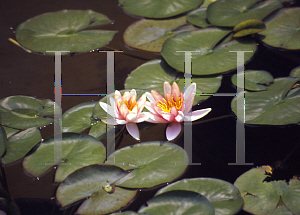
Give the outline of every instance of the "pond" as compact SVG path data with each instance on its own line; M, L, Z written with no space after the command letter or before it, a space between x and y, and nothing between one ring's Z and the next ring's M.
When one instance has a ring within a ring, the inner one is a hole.
M102 95L107 94L107 54L97 50L122 50L122 53L115 53L114 66L114 82L116 90L125 90L124 83L129 74L138 67L151 60L163 58L160 53L148 52L132 48L124 44L123 35L128 26L141 19L122 10L117 0L85 1L74 0L56 1L24 1L12 0L3 2L0 10L1 18L1 59L0 99L12 96L21 95L33 97L40 100L49 99L54 101L53 85L54 81L55 64L53 56L27 52L9 41L8 38L15 38L16 27L31 18L44 13L64 10L90 10L107 15L114 23L90 28L117 31L112 40L107 46L88 52L62 56L61 66L62 76L62 93L70 96L62 96L62 112L64 113L71 108L85 102L95 102L100 100ZM234 96L211 96L207 100L203 100L193 107L193 111L206 108L212 108L211 112L198 121L193 122L192 131L192 162L202 164L188 166L185 171L175 177L177 181L182 179L207 177L223 180L233 184L240 175L253 168L265 165L272 165L274 172L266 181L284 180L288 181L295 176L300 176L300 128L299 123L286 123L289 125L269 125L245 124L245 162L253 165L228 165L236 162L236 117L231 108L231 102ZM78 206L61 211L55 199L56 191L60 183L54 183L56 168L52 168L45 174L39 177L34 177L25 172L21 158L9 165L2 165L2 177L6 178L7 188L10 195L18 205L22 214L38 215L55 214L74 214ZM287 77L294 68L300 66L300 51L280 49L271 47L259 41L256 34L257 50L251 60L245 64L245 70L265 70L272 74L273 78ZM139 125L141 142L152 141L167 141L165 134L166 124L145 124L146 129ZM138 189L138 194L123 211L138 211L140 207L152 198L158 190L167 184L163 183L148 189ZM222 74L222 81L217 93L236 93L236 87L231 83L231 78L236 72L235 68ZM118 149L140 142L132 137L126 130L118 144ZM55 127L51 124L38 128L45 141L52 136ZM184 146L184 136L182 133L172 142L182 147ZM299 118L300 111L299 106L300 102L299 96L294 110ZM286 4L285 7L300 7L299 1L293 4ZM73 96L69 94L86 94L86 96ZM242 210L236 214L251 214ZM85 129L81 134L88 134L89 130ZM106 140L102 137L101 141L106 144ZM149 72L149 81L152 73ZM6 189L5 185L2 190Z

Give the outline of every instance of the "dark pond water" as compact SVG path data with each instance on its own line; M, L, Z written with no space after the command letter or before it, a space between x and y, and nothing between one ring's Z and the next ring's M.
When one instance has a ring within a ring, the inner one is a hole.
M90 9L104 14L114 21L114 25L105 25L102 29L119 31L109 46L125 52L115 54L115 89L124 89L124 82L128 74L137 67L148 60L159 58L160 55L131 49L125 46L122 37L123 32L130 24L139 19L125 14L118 6L117 0L91 0L87 1L77 0L52 1L40 0L22 1L16 0L1 1L0 14L0 20L1 32L0 37L1 49L0 54L1 58L0 65L0 99L11 95L23 95L32 96L38 99L54 99L53 89L54 69L54 62L53 57L27 53L8 41L9 37L15 38L14 31L19 24L30 18L43 13L56 11L64 9L79 9L83 10ZM236 155L235 142L235 125L236 121L234 117L229 116L224 118L200 124L193 126L193 162L202 163L201 166L190 166L182 178L205 177L218 178L233 183L239 175L253 167L264 165L274 165L278 161L282 161L293 151L285 163L274 174L273 179L289 179L296 174L300 175L300 147L294 148L300 139L300 125L280 126L246 126L246 162L255 164L251 166L232 166L227 163L234 163ZM19 205L23 214L61 214L50 198L54 196L57 185L53 184L54 170L37 180L25 174L22 169L21 160L4 168L8 185L9 192ZM93 52L62 57L62 85L64 94L106 94L106 54ZM283 51L265 47L263 44L259 44L258 50L253 60L246 65L246 69L256 69L269 71L276 77L286 77L292 69L300 65L300 56L299 51ZM231 114L230 104L232 97L212 97L198 105L195 109L211 107L213 111L202 120L208 120L214 118ZM97 101L101 98L95 96L76 96L71 97L63 97L62 104L63 112L82 102ZM155 191L141 191L135 202L127 208L136 211L147 200L151 198ZM224 75L221 88L218 92L223 93L234 93L235 89L229 81L234 71ZM142 132L142 141L151 140L164 140L163 131L155 137L156 130L165 129L161 124L149 133ZM54 131L52 126L40 129L44 139L50 137ZM127 135L121 143L121 147L135 142ZM176 141L180 144L184 141L182 137ZM247 214L245 211L238 214Z

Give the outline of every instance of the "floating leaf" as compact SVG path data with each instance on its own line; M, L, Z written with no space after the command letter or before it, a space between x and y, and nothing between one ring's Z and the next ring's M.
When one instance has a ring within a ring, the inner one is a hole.
M152 0L119 0L119 3L124 10L129 13L138 16L146 17L151 18L165 18L170 17L186 12L195 8L202 4L204 0L174 0L170 1Z
M25 129L36 126L39 127L47 125L53 122L53 118L46 117L50 115L50 116L54 115L54 102L48 99L46 100L39 100L32 97L22 96L11 96L0 100L0 107L1 123L6 126L19 129Z
M215 212L215 215L228 215L235 214L239 211L243 204L243 201L238 189L230 183L222 180L211 178L194 178L192 179L185 179L178 181L163 188L158 191L155 195L156 196L169 191L176 190L181 190L192 191L200 194L207 198L214 208Z
M116 31L94 30L83 30L86 28L94 26L112 23L110 19L101 13L97 13L91 10L62 10L57 12L47 13L34 17L19 25L16 30L16 39L22 46L35 52L46 53L53 50L60 51L81 52L86 52L103 46L111 41ZM61 54L67 54L70 52L64 52ZM53 53L47 53L49 54L55 54Z
M285 78L279 78L275 79L273 84L267 88L267 91L253 92L245 92L245 118L245 122L251 124L279 125L283 125L296 123L300 122L300 88L293 89L294 91L290 94L291 87L300 79L296 78L289 77ZM232 110L237 114L237 99L233 98L231 105ZM244 97L242 92L237 95L238 98ZM240 107L244 113L244 106ZM243 122L244 120L243 118L238 118Z
M62 132L80 132L92 126L93 122L92 117L94 106L99 102L87 102L78 105L68 110L63 114L62 119Z
M59 186L56 193L56 197L60 204L64 207L71 204L84 199L89 198L83 202L75 214L95 215L93 214L105 214L110 213L116 211L125 206L136 196L137 190L127 190L122 188L116 187L114 193L107 193L103 188L103 186L114 184L117 180L127 175L125 171L120 168L114 166L102 165L95 165L91 166L85 167L73 173L64 180Z
M300 180L290 180L289 185L284 181L274 181L268 182L263 180L272 174L272 168L269 166L261 166L263 167L254 168L248 171L243 174L236 180L234 184L240 191L242 195L244 202L243 209L248 212L259 215L264 215L271 214L277 207L280 203L280 197L283 203L292 213L296 214L300 214L300 205L298 204L300 200Z
M6 149L7 145L7 137L5 129L4 130L3 126L0 125L0 156L1 158L4 153Z
M90 135L96 138L97 139L106 139L107 137L106 133L107 127L107 125L106 124L102 122L97 120L97 121L92 122L94 123L89 132L89 136Z
M175 70L168 65L164 60L157 59L146 62L130 73L125 82L125 89L135 89L154 90L163 95L164 95L163 85L165 81L170 82L171 86L174 80L178 85L182 93L184 91L184 76L182 73L176 74ZM215 93L219 88L221 84L222 76L209 76L209 77L193 75L192 81L197 85L196 93ZM201 100L209 98L209 96L196 96L193 104L195 105Z
M116 182L116 185L123 187L134 188L149 188L163 183L170 182L181 175L186 168L188 164L184 164L184 156L187 156L185 151L180 147L174 144L169 142L157 141L153 141L149 142L145 142L136 144L122 148L116 151L115 154L110 155L110 157L114 156L115 161L115 165L127 170L133 169L130 173Z
M274 11L282 7L281 1L277 0L268 0L260 2L259 0L249 0L245 1L235 0L219 0L209 5L207 11L207 17L209 22L214 25L219 26L233 27L242 22L250 19L254 19L261 20L273 11Z
M188 13L187 20L190 23L197 26L202 28L206 28L207 26L211 26L211 25L207 20L206 16L206 12L207 8L205 7L201 7L203 8L198 8Z
M159 215L172 214L176 214L203 215L214 215L214 208L207 199L203 196L197 193L189 191L178 190L176 191L170 191L159 195L147 201L147 206L143 206L139 209L138 213L146 213Z
M289 76L292 77L300 77L300 66L299 66L295 68L290 72Z
M299 41L300 35L300 8L284 8L279 11L275 14L266 20L266 30L261 33L262 37L262 41L268 45L279 48L294 50L300 49L300 39Z
M266 29L265 23L259 20L254 19L251 19L244 21L235 26L233 30L234 32L238 32L234 34L233 37L242 37L248 35L254 34L262 31Z
M125 44L131 47L142 50L154 52L160 52L163 44L167 39L172 37L182 32L196 30L196 28L192 26L182 26L186 24L186 16L172 19L162 20L156 20L142 19L134 23L128 27L125 31L123 36Z
M161 54L170 66L182 72L184 71L184 67L185 53L176 51L201 51L192 53L192 75L205 75L222 73L237 68L237 57L236 53L230 53L228 52L237 50L242 51L253 51L252 53L247 52L244 54L245 58L245 61L249 61L255 52L257 47L255 42L252 40L247 40L243 39L235 40L217 46L215 45L231 32L228 30L223 30L219 28L206 28L191 32L186 32L179 34L174 37L169 39L164 43Z
M207 7L212 3L218 0L205 0L203 4L201 6L202 8Z
M4 165L7 164L11 163L23 157L37 144L41 141L42 137L39 130L35 127L33 127L20 132L17 134L9 138L7 142L7 147L5 156L2 158L2 162Z
M243 78L241 77L244 75L245 80L244 82L244 86L238 86L238 87L253 91L258 91L267 90L267 88L263 85L261 84L267 84L273 81L273 77L269 72L261 70L246 70L244 74L240 73L239 72L238 76L236 74L232 76L231 80L234 85L237 86L237 77Z
M9 127L3 126L4 129L6 133L7 137L8 138L15 134L16 133L20 131L19 129L14 129Z
M74 133L63 133L62 136L61 148L62 152L62 162L67 164L65 165L59 165L56 172L55 177L55 182L60 182L64 180L68 175L82 167L90 165L95 164L103 163L106 157L106 150L103 144L92 136ZM23 163L24 170L30 174L36 177L40 176L53 166L60 163L53 164L54 160L54 138L53 136L41 143L41 144L35 152L28 157L24 158ZM48 165L44 164L48 163Z

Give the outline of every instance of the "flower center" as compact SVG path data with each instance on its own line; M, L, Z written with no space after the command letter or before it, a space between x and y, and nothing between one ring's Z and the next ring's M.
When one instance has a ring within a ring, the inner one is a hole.
M122 100L119 102L119 106L124 102L127 107L129 112L132 111L135 106L138 106L138 104L137 104L134 96L132 96L128 101L126 100Z
M170 111L172 107L176 107L177 110L180 110L183 103L183 99L184 98L180 97L178 99L176 95L175 101L173 96L168 96L167 94L167 100L164 98L163 97L164 102L162 101L157 101L157 106L161 108L162 111L170 113Z

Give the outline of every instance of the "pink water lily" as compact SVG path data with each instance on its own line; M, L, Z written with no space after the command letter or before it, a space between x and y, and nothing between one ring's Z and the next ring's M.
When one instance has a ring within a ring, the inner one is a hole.
M196 92L196 83L194 83L189 86L184 94L182 94L177 84L173 81L172 87L168 82L164 82L164 93L165 99L160 94L153 90L152 89L151 93L146 93L147 97L150 102L146 102L145 106L150 112L146 114L149 116L148 122L155 123L170 123L167 128L166 132L166 136L169 141L175 139L179 134L181 130L181 121L194 121L203 117L208 114L211 110L211 108L208 108L194 111L191 113L191 117L183 115L184 113L188 113L191 109L194 101L194 97Z
M129 92L127 91L122 95L117 89L115 92L115 98L110 98L111 106L103 102L99 102L100 105L107 113L115 118L114 125L126 124L127 130L131 136L138 140L140 140L139 132L138 128L136 124L144 121L150 118L146 114L141 112L145 106L146 100L146 96L144 93L137 102L136 99L136 92L134 89ZM106 123L108 121L102 120Z

